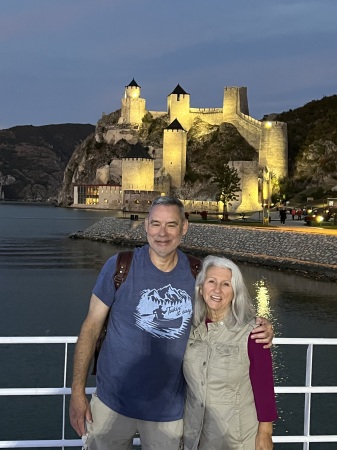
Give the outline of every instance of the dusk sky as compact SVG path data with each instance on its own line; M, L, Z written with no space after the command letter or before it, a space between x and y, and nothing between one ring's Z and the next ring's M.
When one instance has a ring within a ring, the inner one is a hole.
M125 86L134 78L141 87L141 97L146 99L146 109L165 111L168 96L178 83L191 95L191 107L222 107L224 86L247 86L250 115L260 120L264 114L284 111L302 106L308 102L337 93L337 0L331 0L206 0L0 0L0 129L20 125L42 125L62 123L96 123L102 115L119 109Z

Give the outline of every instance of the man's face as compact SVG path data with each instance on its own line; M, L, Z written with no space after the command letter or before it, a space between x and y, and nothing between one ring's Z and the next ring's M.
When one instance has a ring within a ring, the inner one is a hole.
M147 239L151 250L156 253L159 257L164 258L175 252L181 241L182 237L186 234L188 227L188 222L181 218L178 206L172 205L156 205L151 210L149 216L145 221L145 227L147 234Z

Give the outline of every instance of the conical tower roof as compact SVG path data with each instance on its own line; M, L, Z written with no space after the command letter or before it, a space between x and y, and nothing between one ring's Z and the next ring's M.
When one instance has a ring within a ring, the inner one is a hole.
M146 149L141 144L137 143L138 144L133 145L131 149L129 151L124 158L126 158L131 159L129 158L136 159L153 159L148 153Z
M171 122L172 123L167 126L169 127L166 127L166 130L182 130L186 131L182 126L178 120L179 119L175 119Z
M132 81L125 87L137 87L141 88L140 87L137 83L133 77Z
M178 84L175 88L170 95L175 94L177 94L190 95Z

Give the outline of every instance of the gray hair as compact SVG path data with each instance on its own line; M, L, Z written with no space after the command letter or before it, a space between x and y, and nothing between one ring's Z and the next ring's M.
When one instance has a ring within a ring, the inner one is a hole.
M224 257L209 255L204 260L202 264L202 268L196 279L195 292L195 305L193 317L193 325L197 327L201 323L205 321L207 313L206 304L200 292L200 288L205 281L208 269L212 267L216 267L230 270L232 274L231 282L234 296L231 305L230 313L226 319L227 325L232 329L239 328L248 323L255 317L255 312L253 307L252 300L247 289L241 272L237 265L232 261Z
M158 205L171 206L177 206L179 210L180 215L183 222L186 220L185 215L185 211L183 203L177 198L172 196L158 196L153 200L150 208L149 213L150 214L152 209L156 206Z

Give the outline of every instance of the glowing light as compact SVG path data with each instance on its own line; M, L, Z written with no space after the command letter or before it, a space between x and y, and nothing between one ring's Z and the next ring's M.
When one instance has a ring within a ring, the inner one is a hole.
M272 122L268 121L265 123L265 128L270 129L272 126Z
M319 223L323 221L325 219L321 216L317 216L316 219L317 222Z
M256 291L257 312L258 316L268 318L271 316L270 304L269 301L270 301L270 297L268 289L263 279L255 283Z

